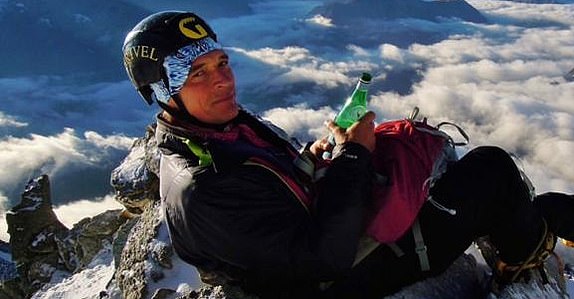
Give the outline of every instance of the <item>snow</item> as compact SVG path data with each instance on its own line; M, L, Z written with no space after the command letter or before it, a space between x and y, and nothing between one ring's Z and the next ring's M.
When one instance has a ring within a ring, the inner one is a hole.
M574 266L574 248L564 246L560 241L556 247L555 251L563 260L566 265ZM569 294L570 298L574 298L574 276L571 274L565 273L567 279L566 282L566 286L568 294Z
M55 271L50 283L46 285L31 298L34 299L100 299L101 294L107 293L107 299L121 299L121 292L113 282L112 279L115 271L111 244L105 244L104 248L96 255L86 269L71 276L64 272ZM172 269L163 269L164 278L156 282L148 281L148 290L155 290L160 288L164 288L174 290L181 294L194 289L200 288L205 285L200 281L196 268L186 263L175 254L171 256L172 265ZM161 225L158 231L157 239L149 245L151 246L161 246L169 241L166 225Z
M53 275L51 282L46 285L39 291L30 298L35 299L99 299L101 291L106 291L106 287L113 277L115 269L113 261L112 248L111 244L107 244L94 258L86 269L69 277L64 272L58 272ZM112 294L109 299L120 298L119 294Z
M171 258L172 264L172 268L168 271L164 271L165 276L162 280L155 282L150 282L149 287L151 289L156 289L163 288L175 290L182 289L182 290L189 289L196 289L201 287L204 285L199 278L199 275L196 268L186 263L177 256L177 254L173 254ZM166 224L159 226L157 240L166 243L170 242ZM186 282L188 283L181 283Z

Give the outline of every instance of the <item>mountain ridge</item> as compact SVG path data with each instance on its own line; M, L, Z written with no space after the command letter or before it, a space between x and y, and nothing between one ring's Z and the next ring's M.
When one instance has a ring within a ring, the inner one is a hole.
M488 20L477 10L464 0L442 1L399 0L385 0L381 1L365 0L352 0L344 2L331 2L317 8L310 12L310 16L318 14L328 18L333 19L334 24L349 25L360 22L362 18L385 20L405 18L412 18L421 19L429 21L440 21L440 18L458 18L466 21L478 23L484 23Z

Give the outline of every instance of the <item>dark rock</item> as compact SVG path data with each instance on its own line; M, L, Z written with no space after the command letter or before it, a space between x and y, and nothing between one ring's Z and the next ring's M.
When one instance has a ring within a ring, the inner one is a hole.
M48 176L44 175L30 181L21 197L21 202L6 214L6 219L10 236L10 244L12 248L12 258L16 265L17 271L20 277L20 285L24 294L31 294L41 287L41 285L49 281L53 272L57 269L67 270L65 265L60 262L59 252L56 240L67 233L68 229L58 220L52 209L50 193L50 186Z
M16 277L17 278L0 283L0 299L22 299L26 298L26 294L24 292L21 287L22 282L20 278Z
M85 268L99 251L103 249L104 242L112 243L114 235L121 225L126 222L126 218L122 217L122 210L110 210L90 218L85 218L78 222L66 236L64 239L57 239L58 248L63 261L66 265L67 269L72 272L76 272Z
M107 211L94 217L83 219L70 230L59 221L52 209L49 177L44 175L29 182L22 196L21 202L10 210L6 216L12 251L12 258L16 265L18 277L4 283L0 290L0 294L10 294L11 298L21 298L30 296L51 280L53 274L56 270L70 274L81 271L91 262L98 252L104 248L105 244L110 244L116 231L126 220L120 210Z
M247 294L239 288L235 286L225 285L227 286L213 286L203 287L181 295L176 298L178 299L258 299L258 297L251 295Z

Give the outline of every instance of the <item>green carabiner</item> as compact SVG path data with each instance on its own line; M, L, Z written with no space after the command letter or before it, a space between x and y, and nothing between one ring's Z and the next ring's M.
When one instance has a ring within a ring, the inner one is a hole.
M189 139L184 139L183 141L194 155L199 159L199 165L202 166L208 166L212 164L213 162L212 158L210 153L201 146L195 143Z

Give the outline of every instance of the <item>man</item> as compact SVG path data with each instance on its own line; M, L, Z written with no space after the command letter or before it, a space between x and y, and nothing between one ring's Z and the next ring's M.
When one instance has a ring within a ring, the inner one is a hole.
M500 252L500 279L511 283L528 267L541 265L542 257L553 249L555 238L553 232L570 240L574 239L572 223L559 217L547 223L541 215L558 214L559 206L572 208L573 197L561 194L550 194L537 198L538 208L531 204L529 192L511 158L502 150L492 147L477 148L452 165L430 191L435 201L456 210L456 214L450 214L425 203L418 216L426 248L425 257L431 268L424 270L416 238L407 233L394 244L378 246L365 251L359 244L363 239L371 197L372 172L371 154L375 149L374 114L370 111L357 123L345 130L330 122L328 128L335 138L333 157L322 179L315 183L308 170L315 163L320 164L323 151L332 149L324 137L300 153L280 131L243 110L236 101L235 81L228 57L211 28L198 16L189 12L161 12L145 18L127 35L123 49L126 69L132 82L142 97L150 104L156 101L163 110L157 117L157 141L162 154L160 170L160 192L174 250L182 259L198 268L204 281L215 284L226 283L239 285L246 291L265 298L378 298L413 282L443 272L477 237L489 235Z

